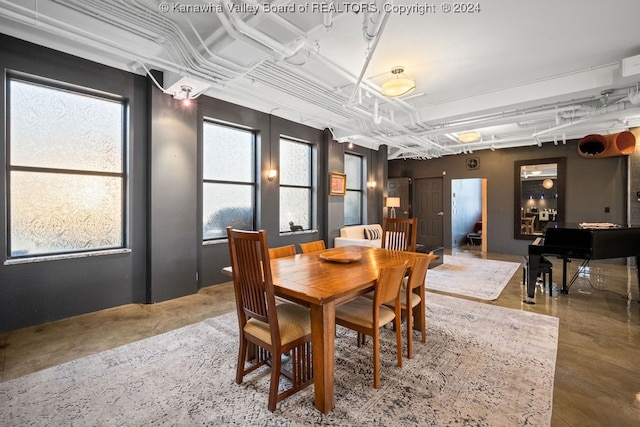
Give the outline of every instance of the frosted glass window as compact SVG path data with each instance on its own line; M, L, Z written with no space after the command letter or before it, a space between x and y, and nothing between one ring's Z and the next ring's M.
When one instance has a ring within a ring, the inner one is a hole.
M255 198L253 186L216 183L204 183L203 199L204 210L207 214L204 220L203 240L227 238L226 227L231 226L237 229L246 230L254 230L254 214L253 201Z
M311 187L311 148L309 144L284 139L280 139L280 168L281 166L280 181L281 185Z
M362 199L364 193L362 189L362 171L363 165L362 157L353 154L345 153L344 158L344 171L347 176L347 190L344 196L344 225L351 225L362 224Z
M203 177L208 180L229 181L234 181L250 183L254 182L255 166L255 151L254 134L250 131L205 121L203 135L203 155L205 160L204 165Z
M8 252L10 257L27 257L119 248L125 245L125 172L124 168L125 126L124 102L10 78L8 120L10 125L8 166L9 174L8 220L9 236Z
M280 143L280 202L279 227L280 231L289 231L291 221L295 225L300 225L306 230L311 229L312 225L312 153L310 144L281 138Z
M122 173L123 141L123 105L118 102L44 86L17 80L11 80L10 92L11 102L10 124L11 140L10 160L12 166L48 167L58 169L98 171Z
M255 188L256 140L254 132L227 125L207 121L203 122L203 240L227 239L226 227L230 226L241 230L255 230L255 208L256 192Z
M344 199L344 225L353 225L362 224L363 186L363 160L361 156L345 153L344 164L345 174L347 175L346 186L346 191Z
M346 190L353 190L362 191L363 160L361 156L345 153L345 162L344 169L347 176L346 185Z

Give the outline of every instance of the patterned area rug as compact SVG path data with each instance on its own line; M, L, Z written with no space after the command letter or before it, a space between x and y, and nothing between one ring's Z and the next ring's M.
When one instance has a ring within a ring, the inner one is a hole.
M237 318L232 313L48 369L0 384L0 425L52 426L57 425L107 426L124 425L252 425L305 426L309 425L356 426L366 425L475 426L549 426L551 417L553 386L558 333L558 318L428 293L428 344L416 343L414 360L404 359L402 369L395 365L394 332L386 328L382 335L381 389L373 389L371 344L360 348L355 345L355 334L339 327L336 342L336 406L332 413L324 416L313 408L313 386L281 402L274 413L267 411L268 368L262 368L249 375L241 386L234 382L237 345Z
M453 294L466 296L484 300L496 300L511 278L520 267L519 263L468 257L451 256L445 255L443 264L427 271L426 288L430 290L442 291Z

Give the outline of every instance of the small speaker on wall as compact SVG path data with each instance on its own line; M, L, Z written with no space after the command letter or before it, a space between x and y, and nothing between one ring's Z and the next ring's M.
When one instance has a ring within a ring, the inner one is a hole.
M479 158L475 157L470 158L466 159L466 166L467 170L472 170L479 169L480 163Z

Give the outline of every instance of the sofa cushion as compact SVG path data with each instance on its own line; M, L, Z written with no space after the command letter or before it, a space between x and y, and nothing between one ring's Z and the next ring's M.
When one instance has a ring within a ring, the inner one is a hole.
M340 229L340 237L351 239L365 239L364 230L364 226L349 226Z
M381 233L379 229L375 227L368 227L364 229L364 234L366 239L371 240L377 240L381 238Z

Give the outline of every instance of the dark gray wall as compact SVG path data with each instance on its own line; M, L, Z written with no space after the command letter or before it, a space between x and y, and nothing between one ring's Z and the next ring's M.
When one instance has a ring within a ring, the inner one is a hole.
M0 34L0 65L3 69L31 74L123 96L129 100L131 141L128 176L129 199L128 212L128 253L13 264L7 261L6 226L0 228L0 243L3 249L0 270L0 332L130 303L152 303L194 293L201 287L229 281L220 271L229 264L227 242L202 245L202 138L200 124L204 117L235 123L256 130L259 138L258 227L268 231L270 247L322 239L331 247L343 223L343 197L328 195L328 171L343 171L344 145L333 141L330 133L204 96L198 97L195 108L186 109L170 96L162 93L148 78L117 70L12 38ZM314 219L314 231L301 233L278 233L279 183L266 180L270 149L274 166L278 168L280 134L312 143L317 167L314 201L319 216ZM367 222L379 222L386 170L386 146L379 150L353 149L368 159L378 187L367 192ZM3 132L0 156L3 172L0 176L0 212L2 223L6 225L6 136ZM6 83L0 89L0 96L5 99ZM5 128L4 104L0 124Z
M447 230L451 230L451 180L466 178L487 178L487 187L488 219L486 227L488 251L499 253L526 254L529 241L513 239L514 209L514 162L520 160L567 157L567 179L566 214L565 218L567 222L609 222L624 224L626 219L627 199L627 157L618 157L587 159L580 157L577 153L576 141L569 141L565 144L555 145L551 143L523 148L503 149L494 151L484 150L470 154L450 156L428 160L395 160L389 162L389 178L408 176L413 178L444 177L445 247L452 248L451 235ZM480 168L473 170L466 170L466 159L473 156L480 160ZM609 207L610 213L604 213L604 207Z
M2 132L1 140L0 161L3 171L0 175L0 221L3 225L0 229L0 244L2 248L2 263L0 267L0 332L128 303L145 301L146 264L146 200L147 112L146 103L147 91L145 78L116 70L74 57L26 43L16 39L0 35L0 68L5 71L0 89L0 99L6 99L6 72L19 72L94 89L122 96L129 100L130 134L130 149L128 186L131 196L128 213L130 253L15 264L7 264L6 207L6 133ZM3 102L0 127L5 130L6 110Z
M149 271L147 287L147 302L154 303L194 293L198 290L197 275L197 245L199 241L197 222L198 168L198 159L197 116L196 109L182 107L180 102L165 94L150 82L151 101L149 159L149 178L148 196L149 202L148 219Z

